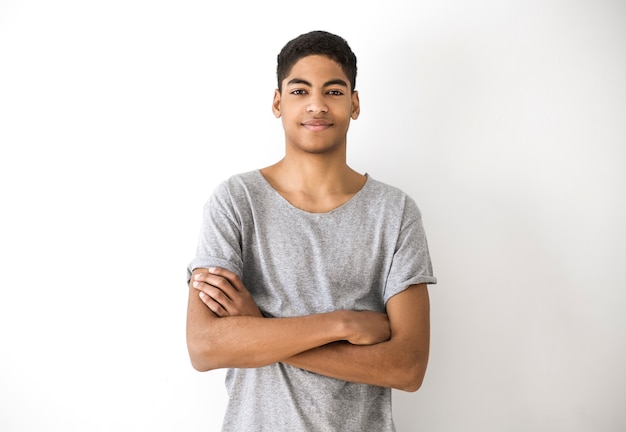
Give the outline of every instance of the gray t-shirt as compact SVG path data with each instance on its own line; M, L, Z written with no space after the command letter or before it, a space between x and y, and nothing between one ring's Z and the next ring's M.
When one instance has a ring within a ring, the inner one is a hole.
M390 298L414 284L435 282L420 212L414 201L400 190L368 177L362 189L345 204L327 213L310 213L296 208L273 189L259 170L233 176L218 186L206 204L196 256L188 266L188 279L194 268L223 267L239 275L264 315L270 317L289 317L321 313L340 309L385 311L385 304ZM229 401L223 425L223 431L245 432L318 431L394 431L390 389L330 378L281 363L264 367L229 369L226 378Z

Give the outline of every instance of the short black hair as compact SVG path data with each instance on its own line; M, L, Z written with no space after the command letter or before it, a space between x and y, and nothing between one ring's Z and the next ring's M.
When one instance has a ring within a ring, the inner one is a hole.
M312 31L301 35L290 41L283 47L277 58L277 71L278 91L282 91L282 81L287 77L295 63L304 57L311 55L323 55L338 63L350 81L352 91L355 91L357 68L357 59L346 40L339 36L325 31Z

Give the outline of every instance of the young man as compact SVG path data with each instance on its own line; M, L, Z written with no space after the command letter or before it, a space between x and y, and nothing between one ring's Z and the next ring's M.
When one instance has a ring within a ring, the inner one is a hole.
M285 136L285 157L273 166L233 176L218 186L206 204L197 253L187 269L190 283L187 328L187 341L192 364L199 371L229 367L226 378L229 400L223 431L393 431L391 388L414 391L420 387L426 368L429 349L429 302L426 284L435 283L420 213L414 201L401 191L351 169L346 162L346 143L349 124L359 116L359 96L355 90L356 58L345 40L335 35L318 31L304 34L287 43L278 56L278 84L272 107L275 116L282 119Z

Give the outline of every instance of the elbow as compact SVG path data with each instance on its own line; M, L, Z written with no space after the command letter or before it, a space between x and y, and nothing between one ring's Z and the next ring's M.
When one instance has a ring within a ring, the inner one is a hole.
M407 392L416 392L421 386L423 382L424 377L424 373L418 374L420 373L411 373L413 374L408 374L406 378L399 383L398 389Z
M404 365L400 366L398 372L394 375L398 378L392 387L407 392L415 392L421 388L425 376L426 368L426 361L413 361Z
M190 353L190 358L192 367L197 371L200 372L205 372L209 371L213 369L203 358L197 355Z
M205 372L219 368L212 360L215 357L210 348L204 343L200 343L190 338L187 340L188 351L192 367L199 372Z
M192 367L197 371L202 372L206 372L215 369L211 365L209 361L207 361L207 356L202 352L190 349L189 350L189 354Z

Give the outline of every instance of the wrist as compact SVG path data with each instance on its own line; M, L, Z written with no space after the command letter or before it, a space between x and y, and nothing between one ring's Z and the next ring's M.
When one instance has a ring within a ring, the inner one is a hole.
M340 310L332 312L335 317L334 332L335 336L335 340L350 340L354 336L355 332L355 322L352 316L354 313L353 311L345 310Z

